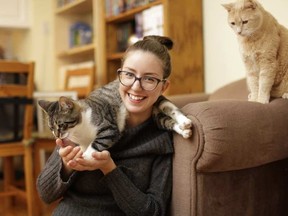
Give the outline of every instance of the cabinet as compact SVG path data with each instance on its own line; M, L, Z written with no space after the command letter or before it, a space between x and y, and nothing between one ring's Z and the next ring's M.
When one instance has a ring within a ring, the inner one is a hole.
M121 59L124 53L117 50L117 29L126 22L135 22L135 15L155 6L163 5L163 29L164 35L171 37L174 42L174 47L171 51L172 65L172 73L170 77L171 84L167 94L176 94L198 92L203 92L204 87L203 80L203 55L202 32L202 0L182 0L181 3L176 0L154 0L144 5L135 7L113 16L106 14L107 0L70 0L71 2L60 7L56 5L55 16L55 41L56 71L59 71L62 66L87 61L91 61L95 62L96 72L95 76L96 78L95 82L97 87L101 86L115 79L116 75L116 70L121 66ZM91 43L77 47L69 48L69 28L75 21L82 21L91 25L93 30L93 39Z
M0 0L0 27L11 28L27 28L29 27L28 8L28 4L29 0L8 0L10 1L4 0Z

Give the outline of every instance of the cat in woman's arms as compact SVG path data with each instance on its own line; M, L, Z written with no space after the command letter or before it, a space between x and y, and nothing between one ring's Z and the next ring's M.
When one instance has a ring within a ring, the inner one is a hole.
M248 97L249 101L259 102L265 104L269 103L270 97L280 97L288 99L288 29L278 23L276 19L267 11L263 8L259 2L255 0L237 0L235 3L223 4L224 8L228 11L228 22L231 28L233 29L237 36L243 61L246 68L247 83L250 93Z
M79 145L84 153L83 158L90 159L93 151L100 151L111 148L120 138L125 127L126 119L129 117L126 109L118 91L119 85L119 81L117 80L110 83L101 88L94 90L87 98L79 100L75 100L65 97L60 97L58 101L49 102L51 101L40 100L38 103L48 116L48 125L55 137L65 140L67 139ZM160 96L156 103L154 105L153 116L159 127L168 130L174 130L185 138L189 138L192 134L192 121L188 118L173 104L163 96Z

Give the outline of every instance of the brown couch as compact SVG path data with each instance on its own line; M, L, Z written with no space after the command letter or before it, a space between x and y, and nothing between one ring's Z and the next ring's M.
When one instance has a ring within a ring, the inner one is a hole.
M259 103L246 101L248 94L245 80L244 79L223 87L209 96L201 94L180 95L170 97L193 121L193 135L191 139L186 140L175 134L174 138L175 152L173 170L173 189L171 211L171 216L284 216L288 215L288 100L282 99L274 99L268 104L264 105Z

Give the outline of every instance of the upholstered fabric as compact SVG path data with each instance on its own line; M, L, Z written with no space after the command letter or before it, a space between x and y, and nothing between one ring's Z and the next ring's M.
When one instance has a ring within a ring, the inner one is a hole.
M186 104L182 109L193 122L193 136L186 140L175 133L174 137L175 153L173 167L173 189L171 207L171 215L176 216L277 216L288 215L288 100L282 99L274 99L268 104L263 104L247 101L248 93L245 79L226 85L209 96L209 100L190 103L186 101L192 95L181 95ZM173 96L169 99L177 104L181 104Z

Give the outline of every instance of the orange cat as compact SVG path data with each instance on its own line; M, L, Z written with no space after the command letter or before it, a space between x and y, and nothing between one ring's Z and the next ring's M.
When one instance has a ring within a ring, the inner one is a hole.
M240 51L246 68L247 76L247 83L250 91L249 100L265 104L269 102L270 97L280 97L288 99L288 30L283 26L279 24L275 18L260 5L260 3L255 0L239 0L233 3L223 5L228 12L228 23L237 35L240 47Z

